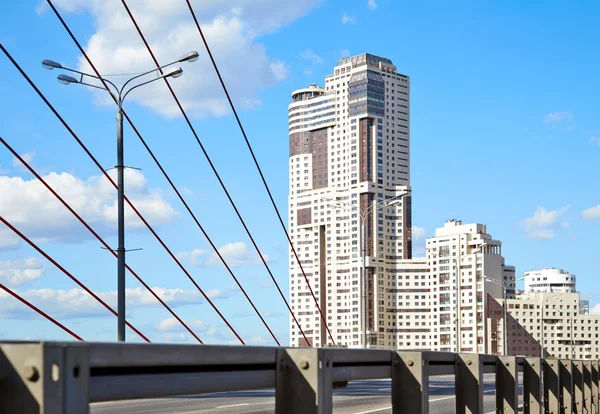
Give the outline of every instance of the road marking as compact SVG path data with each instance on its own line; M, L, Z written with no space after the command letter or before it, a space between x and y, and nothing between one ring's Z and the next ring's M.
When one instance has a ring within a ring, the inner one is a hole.
M384 410L387 410L393 408L390 406L388 407L384 407L376 409L365 411L354 413L352 414L367 414L376 412Z
M233 407L246 406L251 404L249 403L242 403L238 404L228 405L215 407L216 409L229 408Z
M357 412L352 414L367 414L385 410L392 409L392 405L388 407L384 407L376 409L365 411ZM454 394L453 396L444 397L436 399L433 399L429 401L430 403L440 401L451 399L455 398ZM484 390L483 393L488 393L495 392L495 390ZM485 413L488 414L495 414L495 411L494 411L490 413Z

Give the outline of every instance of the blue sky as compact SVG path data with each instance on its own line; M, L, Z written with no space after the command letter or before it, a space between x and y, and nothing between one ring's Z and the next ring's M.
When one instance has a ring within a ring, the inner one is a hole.
M600 229L600 125L598 120L600 85L597 79L599 35L595 23L600 7L592 2L527 1L483 2L423 2L299 0L287 8L272 0L251 1L227 0L194 4L282 214L287 212L287 108L291 91L314 82L321 85L340 57L367 52L387 57L412 81L411 112L413 223L430 235L449 218L488 224L488 232L503 242L503 255L520 273L540 267L559 267L577 275L583 298L599 303L596 235ZM183 65L184 76L172 82L201 138L282 287L287 292L287 243L237 127L226 105L200 39L183 4L133 1L131 7L162 63L175 59L192 48L200 51L200 61ZM234 271L283 344L288 342L288 319L283 304L249 242L185 122L178 116L166 86L160 82L133 93L125 108L214 241L235 264ZM100 173L4 55L0 60L0 135L45 175L111 245L115 245L114 194L99 177ZM46 57L75 68L80 67L80 54L50 9L35 1L14 2L0 13L0 40L106 168L115 166L115 113L105 97L78 85L62 86L55 81L57 73L42 69L39 62ZM242 336L251 343L271 343L269 335L222 266L216 265L208 244L129 127L125 127L127 164L142 169L130 172L126 188L165 241ZM6 149L0 147L0 212L71 272L113 304L116 285L116 260L36 184ZM0 229L0 281L33 300L87 340L115 340L116 319L94 305L75 289L75 285L30 247L16 241L6 228ZM54 3L103 73L129 73L153 66L119 2L60 0ZM135 221L129 221L127 248L144 248L128 255L128 262L152 287L157 287L205 342L231 342L234 338L155 239ZM66 339L66 334L4 295L0 305L0 338ZM132 292L128 319L154 341L190 341L190 337L139 289ZM130 276L128 287L140 287ZM416 256L425 242L416 242Z

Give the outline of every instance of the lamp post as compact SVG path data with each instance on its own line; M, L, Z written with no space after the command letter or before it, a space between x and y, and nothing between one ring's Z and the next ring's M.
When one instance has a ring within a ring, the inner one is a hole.
M343 207L346 209L351 210L359 210L361 234L361 256L362 260L361 269L361 282L360 286L361 292L361 306L362 304L361 321L363 326L362 333L362 339L363 347L367 349L367 319L368 317L366 307L367 303L366 298L366 243L366 222L370 212L377 211L382 208L389 207L400 203L400 199L409 193L409 191L405 191L405 192L390 199L380 201L361 211L358 206ZM329 204L330 207L340 208L344 206L338 204ZM324 198L327 200L332 200L328 198Z
M144 72L130 78L119 88L110 80L66 67L59 63L48 59L42 60L42 66L47 70L60 69L80 75L76 78L65 74L58 75L58 82L64 85L79 84L107 91L115 100L118 106L116 119L117 123L117 202L118 224L118 246L117 250L118 266L117 272L118 296L118 341L125 342L125 314L126 310L125 303L125 233L124 210L124 173L123 126L123 103L127 95L133 90L163 78L177 78L182 75L183 71L180 67L176 67L156 77L134 85L126 89L130 82L178 63L185 62L195 62L199 56L198 52L193 51L186 54L179 59L155 69ZM84 81L86 77L102 81L104 88ZM109 84L114 90L108 89Z

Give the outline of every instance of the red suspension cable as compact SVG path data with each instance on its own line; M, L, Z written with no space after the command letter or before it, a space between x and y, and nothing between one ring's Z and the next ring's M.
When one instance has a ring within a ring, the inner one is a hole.
M70 211L91 233L105 248L108 251L112 253L115 258L118 257L117 253L99 236L97 232L93 230L83 218L51 187L49 185L31 166L31 165L24 160L4 139L0 137L1 142L46 188ZM158 295L154 292L150 286L146 284L142 278L140 277L126 264L126 267L129 271L172 315L176 320L180 322L185 329L201 344L203 343L200 339Z
M22 239L26 242L66 275L68 277L83 289L110 312L115 316L119 315L108 304L99 297L90 289L78 279L75 277L63 267L31 240L17 229L9 222L4 217L0 216L0 221L3 223ZM127 326L147 342L151 341L131 324L126 321Z
M0 288L39 314L66 332L79 341L83 341L83 339L72 331L56 320L34 305L10 289L2 284L0 284Z
M125 195L125 200L135 213L146 226L161 245L167 252L185 274L192 283L198 290L241 343L245 345L245 343L239 335L210 299L193 278L160 237L141 214L129 199ZM114 187L117 188L117 186L113 179L109 176L101 165L85 145L74 132L62 117L50 103L3 46L0 43L0 48L14 65L51 110L94 163Z
M125 111L122 111L125 117L147 151L171 186L182 203L213 249L215 253L221 261L230 275L231 275L237 285L250 304L253 309L276 343L280 345L278 340L269 326L258 310L241 284L221 254L218 249L193 212L167 173L137 129ZM85 51L81 46L64 20L52 3L48 0L48 2L76 45L104 86L108 90L108 86ZM116 104L116 98L111 95Z

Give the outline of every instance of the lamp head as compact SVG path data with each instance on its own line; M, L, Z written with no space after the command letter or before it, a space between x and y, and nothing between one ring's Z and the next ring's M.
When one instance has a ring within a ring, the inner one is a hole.
M183 71L181 67L175 67L177 68L173 68L166 73L161 77L166 78L172 77L170 78L176 78L180 77L183 73Z
M194 62L198 60L199 56L198 52L196 51L191 51L182 56L178 61L179 62Z
M79 81L73 77L65 74L59 74L57 78L58 82L64 85L67 85L71 83L79 83Z
M48 59L44 59L42 62L42 67L48 70L59 69L63 68L63 66L59 63Z

